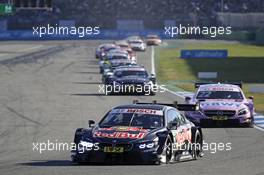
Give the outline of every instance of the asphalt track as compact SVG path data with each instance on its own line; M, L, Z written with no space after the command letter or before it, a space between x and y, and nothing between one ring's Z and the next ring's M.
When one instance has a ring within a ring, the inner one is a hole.
M93 119L97 121L112 107L116 105L131 103L134 98L143 101L157 100L163 102L169 102L180 99L169 93L158 94L154 97L130 96L105 96L98 92L101 77L99 73L97 62L94 57L94 51L100 41L53 42L1 42L1 61L5 60L0 66L0 175L6 175L23 174L28 175L45 174L49 175L58 174L83 174L96 175L113 174L128 175L149 174L153 175L168 174L206 174L211 175L215 174L264 175L264 132L253 128L204 129L205 141L209 143L226 143L231 142L232 149L228 151L218 151L214 154L207 150L204 157L197 161L191 161L159 166L144 165L80 166L71 164L69 151L48 151L40 153L33 149L32 143L49 141L56 142L72 142L74 132L77 127L86 127L88 119ZM150 72L151 67L150 58L150 48L144 53L138 53L138 61L146 66ZM32 52L57 46L61 46L61 49L39 55ZM15 56L18 59L22 58L22 62L5 61ZM24 47L27 43L28 48L22 48L23 51L14 53L19 45ZM29 54L30 60L17 55ZM30 57L31 52L34 58ZM13 48L13 44L18 45ZM42 45L38 48L34 46Z

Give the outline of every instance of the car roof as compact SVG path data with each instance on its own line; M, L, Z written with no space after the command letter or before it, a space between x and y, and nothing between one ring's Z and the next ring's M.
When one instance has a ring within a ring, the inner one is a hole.
M240 87L236 85L230 84L225 84L218 83L214 84L210 84L200 85L199 89L197 90L200 91L238 91L236 92L241 91Z
M133 39L129 40L130 44L132 42L141 42L139 43L144 42L140 39Z
M154 35L147 35L148 38L159 38L159 36L157 35L152 34Z
M132 109L146 109L159 110L163 110L168 106L157 104L131 104L127 105L121 105L114 108L115 109L129 109L127 108Z
M111 50L107 53L119 53L128 54L126 50L119 48Z
M123 52L109 52L108 51L107 56L111 57L114 56L121 56L128 57L128 54Z
M99 46L100 48L105 47L115 47L116 45L112 43L106 43L102 44Z
M138 65L130 65L126 66L122 66L118 67L115 71L145 71L147 70L143 67Z
M133 61L129 59L115 59L110 61L113 63L120 63L118 62L123 63L132 63Z

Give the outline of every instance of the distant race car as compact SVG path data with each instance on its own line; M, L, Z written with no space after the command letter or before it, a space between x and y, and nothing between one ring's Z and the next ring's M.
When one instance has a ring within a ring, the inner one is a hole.
M146 40L146 44L150 46L151 45L160 45L162 42L158 35L147 35Z
M105 79L105 94L107 95L120 94L138 94L151 95L155 95L156 78L154 74L149 75L144 67L142 66L134 65L136 66L124 66L118 67L114 70L112 74L108 74L108 75Z
M114 49L120 49L120 46L118 46L114 44L110 43L105 43L107 44L102 44L99 46L98 47L95 52L95 57L98 59L102 59L107 53L108 52Z
M196 124L204 127L225 126L245 126L243 125L249 126L253 126L253 117L254 111L253 96L247 99L244 94L240 87L242 87L242 83L233 84L229 84L215 83L211 84L203 83L196 83L195 86L198 89L193 98L188 97L185 99L187 103L194 104L198 102L200 103L200 111L192 112L187 112L186 115L192 122Z
M128 42L129 43L131 48L133 49L131 50L138 51L145 51L146 49L146 45L142 39L132 39L128 40Z
M110 64L106 64L104 68L103 67L104 72L102 74L102 82L105 83L105 81L107 78L108 77L111 75L113 75L113 71L117 68L121 67L122 66L135 66L136 64L135 62L128 59L115 59L117 60L112 60L111 59Z
M111 51L107 53L106 54L103 58L99 63L100 74L101 73L103 73L105 69L110 69L111 67L112 61L115 60L122 60L120 59L126 60L130 60L129 57L129 56L127 52L121 52L119 51L115 52L111 52Z
M133 51L130 47L128 48L122 48L121 46L121 49L114 49L108 52L109 53L118 53L127 55L128 59L130 59L130 60L135 62L136 64L137 59L136 61L136 57Z
M180 111L183 110L196 110L197 106L196 105L176 104L157 104L156 102L150 103L139 103L135 102L134 104L118 106L112 109L103 117L99 123L95 125L95 121L89 120L89 128L78 128L75 133L74 142L77 148L71 152L72 161L78 163L112 163L125 164L129 163L144 164L153 164L172 163L180 161L195 160L203 156L203 151L202 147L203 141L203 136L201 128L196 126L187 119Z

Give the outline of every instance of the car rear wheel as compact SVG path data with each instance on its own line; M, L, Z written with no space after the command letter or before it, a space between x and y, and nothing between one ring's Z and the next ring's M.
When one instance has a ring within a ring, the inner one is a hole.
M193 133L192 147L190 148L192 148L191 153L194 160L198 159L199 157L203 156L202 145L203 142L201 133L200 132L197 128L194 135Z

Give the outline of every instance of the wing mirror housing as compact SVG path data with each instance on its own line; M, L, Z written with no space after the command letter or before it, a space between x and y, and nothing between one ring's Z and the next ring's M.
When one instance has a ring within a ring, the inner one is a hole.
M157 137L162 138L167 138L167 137L169 133L168 131L164 131L156 133Z
M93 120L88 120L88 126L89 128L94 127L95 123L95 121Z
M191 97L187 96L185 98L185 102L188 103L191 101Z
M149 77L150 81L154 82L152 83L155 84L156 82L156 78L155 74L152 73Z
M254 97L252 96L250 96L247 98L253 102L254 101Z

